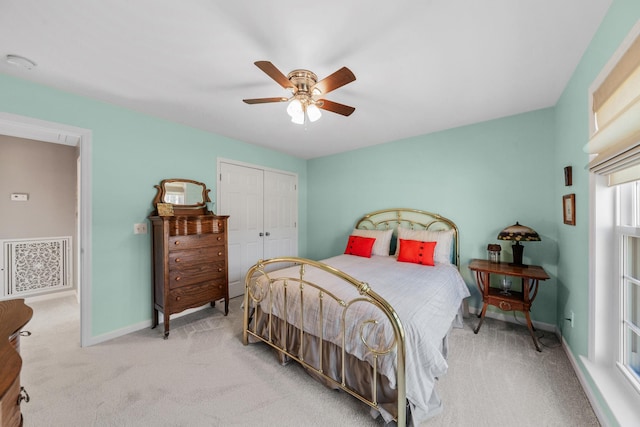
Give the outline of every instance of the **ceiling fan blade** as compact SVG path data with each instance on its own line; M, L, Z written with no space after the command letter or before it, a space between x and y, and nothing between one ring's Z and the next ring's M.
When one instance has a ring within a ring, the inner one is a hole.
M331 101L323 99L320 99L317 104L318 108L328 111L343 115L344 116L348 116L352 114L356 109L353 107Z
M263 103L280 102L285 102L289 99L288 98L280 97L273 97L269 98L265 98L249 99L245 99L242 101L248 104L259 104Z
M356 80L356 78L352 71L346 67L342 67L342 68L318 82L316 84L313 89L319 89L323 95L338 88L343 86Z
M254 64L274 80L284 88L287 89L295 89L295 87L284 74L269 61L256 61Z

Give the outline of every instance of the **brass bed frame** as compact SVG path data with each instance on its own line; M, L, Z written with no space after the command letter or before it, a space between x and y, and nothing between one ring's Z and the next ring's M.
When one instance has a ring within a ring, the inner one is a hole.
M328 384L341 389L375 409L380 410L378 399L378 357L388 355L396 348L397 425L403 427L407 424L406 401L405 352L405 334L403 325L393 307L367 284L335 268L321 262L295 257L283 257L260 261L249 269L245 278L244 312L243 323L243 342L246 346L251 338L266 343L286 357L296 361ZM346 313L353 304L362 302L371 304L381 311L392 326L394 333L394 338L390 345L386 344L376 345L367 341L364 330L378 324L377 320L361 320L359 326L360 341L373 356L371 387L371 399L364 396L363 392L350 387L346 382L345 367L345 326ZM325 297L337 302L342 309L341 329L342 333L341 359L339 368L340 378L334 378L326 374L323 364L323 357L319 357L319 366L312 366L304 357L305 334L304 313L305 301L303 291L305 287L315 288L318 292L317 303L319 307L319 354L322 355L324 338L322 335L324 318L322 309ZM413 209L398 208L375 211L364 216L356 223L355 229L381 230L396 229L400 227L415 229L444 230L454 229L452 261L459 269L459 235L457 225L450 220L435 213ZM281 287L284 300L284 319L287 319L287 291L300 293L300 325L293 325L285 322L284 342L278 342L273 337L274 322L283 322L271 314L272 298L275 287ZM308 268L319 269L340 279L348 286L357 291L358 296L347 301L324 289L321 284L311 282L305 279L305 274ZM268 297L269 307L266 337L257 330L258 320L251 322L256 307L263 302ZM292 266L299 265L297 277L271 277L270 273L277 269ZM297 354L288 347L286 330L294 326L294 333L299 334L299 342ZM259 276L267 279L259 281ZM268 282L268 290L264 284Z

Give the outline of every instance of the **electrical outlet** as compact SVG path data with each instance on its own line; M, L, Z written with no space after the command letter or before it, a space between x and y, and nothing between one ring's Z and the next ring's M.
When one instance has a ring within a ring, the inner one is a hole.
M570 311L570 325L573 329L574 325L574 312L572 311Z
M138 223L134 224L134 234L147 234L147 224L145 223Z

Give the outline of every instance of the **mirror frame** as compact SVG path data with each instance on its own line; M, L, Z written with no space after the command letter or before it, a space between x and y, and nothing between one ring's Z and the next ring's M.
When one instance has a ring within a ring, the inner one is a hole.
M173 204L175 210L196 210L198 209L206 211L206 204L211 201L209 197L210 188L209 190L205 183L189 179L175 178L170 179L163 179L159 185L154 185L157 191L157 193L153 201L153 206L157 211L157 203L164 203L164 197L166 194L166 183L183 182L198 185L202 187L202 198L203 202L199 204L181 205Z

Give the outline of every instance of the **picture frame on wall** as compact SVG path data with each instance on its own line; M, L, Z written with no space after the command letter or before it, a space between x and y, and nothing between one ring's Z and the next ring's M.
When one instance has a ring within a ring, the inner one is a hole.
M566 166L564 169L564 174L565 186L572 186L572 166Z
M569 194L563 196L563 218L564 224L571 225L575 226L575 194Z

